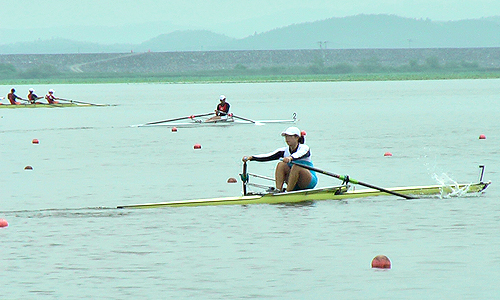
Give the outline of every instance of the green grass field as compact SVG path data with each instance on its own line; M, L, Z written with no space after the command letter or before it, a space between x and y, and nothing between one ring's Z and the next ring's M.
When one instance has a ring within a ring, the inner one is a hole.
M0 85L6 85L45 84L90 84L113 83L225 83L278 82L324 82L347 81L387 81L410 80L435 80L458 79L477 79L500 78L500 72L486 72L472 71L470 72L429 72L407 73L373 73L325 74L229 74L199 74L105 74L101 73L91 74L59 74L42 78L6 78L0 79Z

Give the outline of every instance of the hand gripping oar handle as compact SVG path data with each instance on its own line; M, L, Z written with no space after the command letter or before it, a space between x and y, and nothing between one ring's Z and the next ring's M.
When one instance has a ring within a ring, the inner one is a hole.
M349 178L348 181L357 184L374 189L390 194L401 197L407 199L414 199L414 197L413 197L388 190L384 188L379 187L366 183ZM291 161L291 163L295 164L304 168L320 173L330 176L334 177L341 180L346 180L346 176L339 175L322 170L317 168Z

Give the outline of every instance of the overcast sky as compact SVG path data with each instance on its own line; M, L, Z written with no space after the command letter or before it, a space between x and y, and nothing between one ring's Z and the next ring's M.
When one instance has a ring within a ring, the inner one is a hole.
M122 25L155 22L166 22L171 23L181 29L205 29L239 38L260 32L297 23L361 14L393 14L404 17L417 18L429 18L434 21L443 21L487 17L492 16L500 16L500 0L334 0L163 0L0 0L0 7L2 14L0 21L0 29L21 29L83 25L124 26ZM247 24L239 29L237 25L240 21Z

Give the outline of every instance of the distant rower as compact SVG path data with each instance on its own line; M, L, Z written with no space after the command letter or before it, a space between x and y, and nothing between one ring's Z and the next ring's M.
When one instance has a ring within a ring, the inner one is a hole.
M46 95L45 98L48 102L50 104L55 104L59 103L59 102L55 100L60 98L55 97L54 94L54 90L52 89L50 89Z
M29 94L27 96L28 102L31 104L35 104L36 102L36 100L40 99L43 97L38 97L34 92L36 91L32 88L29 89Z
M230 105L226 100L226 96L224 95L220 95L219 100L220 98L220 102L217 106L215 110L215 116L211 118L206 120L205 122L215 122L219 120L226 120L228 116Z
M23 98L19 97L15 94L15 90L16 89L12 88L10 93L7 96L7 97L10 102L10 104L15 105L19 105L22 103L15 100L18 100L16 99L24 100Z

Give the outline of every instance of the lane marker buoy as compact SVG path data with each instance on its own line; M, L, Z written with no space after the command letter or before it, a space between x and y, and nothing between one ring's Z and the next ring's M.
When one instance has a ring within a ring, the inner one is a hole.
M39 140L37 139L33 139L32 142L34 144L39 144Z
M479 139L486 139L486 136L483 134L482 133L479 137Z
M237 180L234 178L228 178L227 183L237 183Z
M9 225L7 221L4 219L0 219L0 228L7 227Z
M178 128L174 127L170 130L173 132L177 132L177 129Z
M392 156L392 153L390 152L386 152L385 151L384 156Z
M24 170L33 170L33 167L28 165L28 166L25 167Z
M195 144L194 147L194 149L201 149L201 144Z
M376 268L389 269L391 268L391 263L388 257L384 255L377 255L372 261L372 268Z

